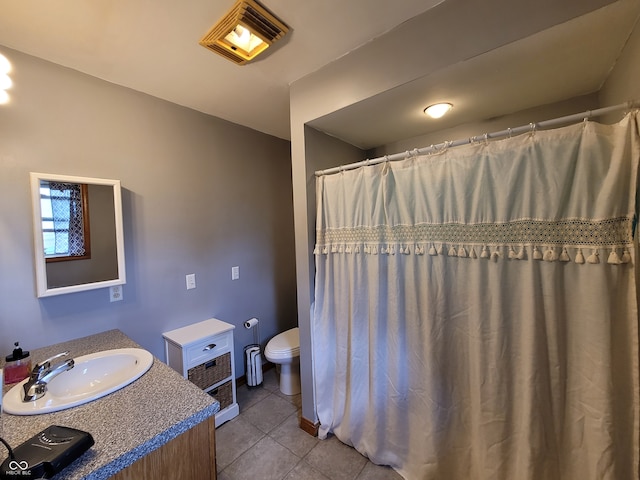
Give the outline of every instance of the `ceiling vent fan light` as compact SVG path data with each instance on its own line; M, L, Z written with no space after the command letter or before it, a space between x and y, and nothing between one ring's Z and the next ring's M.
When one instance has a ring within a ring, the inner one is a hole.
M254 0L238 0L229 12L210 29L199 42L204 47L239 65L246 64L287 33L289 28L280 20L265 8Z
M424 109L424 113L431 117L436 119L440 118L446 114L453 106L451 103L440 103L431 105Z

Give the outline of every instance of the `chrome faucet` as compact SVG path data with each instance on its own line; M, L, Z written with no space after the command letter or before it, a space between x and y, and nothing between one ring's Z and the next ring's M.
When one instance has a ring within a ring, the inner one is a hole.
M24 392L23 402L27 402L34 401L42 397L47 392L47 383L60 374L73 368L74 366L74 360L70 358L52 369L51 362L63 356L68 356L69 351L60 353L49 358L40 363L37 363L31 371L30 378L23 386Z

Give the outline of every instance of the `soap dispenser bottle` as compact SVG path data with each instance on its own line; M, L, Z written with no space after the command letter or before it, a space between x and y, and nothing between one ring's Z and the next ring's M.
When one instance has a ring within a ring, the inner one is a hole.
M11 355L5 356L6 363L4 369L4 385L10 385L22 381L30 375L31 367L31 360L29 351L24 351L19 346L19 342L14 342L15 347Z

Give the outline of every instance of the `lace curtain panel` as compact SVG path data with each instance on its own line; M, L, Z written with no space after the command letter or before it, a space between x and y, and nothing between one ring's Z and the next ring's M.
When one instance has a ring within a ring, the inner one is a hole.
M315 301L312 319L313 363L321 438L331 432L376 462L393 466L405 479L446 480L529 480L638 479L639 453L639 388L635 229L637 170L640 153L638 115L635 111L613 126L590 122L447 150L434 154L317 177L317 227Z
M69 256L81 256L85 254L84 235L84 226L81 184L54 182L47 182L49 187L53 225L53 230L55 237L55 254L63 254Z

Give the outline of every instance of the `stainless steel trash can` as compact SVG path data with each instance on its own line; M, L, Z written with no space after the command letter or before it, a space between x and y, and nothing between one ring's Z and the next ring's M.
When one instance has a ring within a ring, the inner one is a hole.
M262 385L263 381L262 362L262 354L260 345L256 344L245 346L244 351L246 382L248 387L254 387Z

